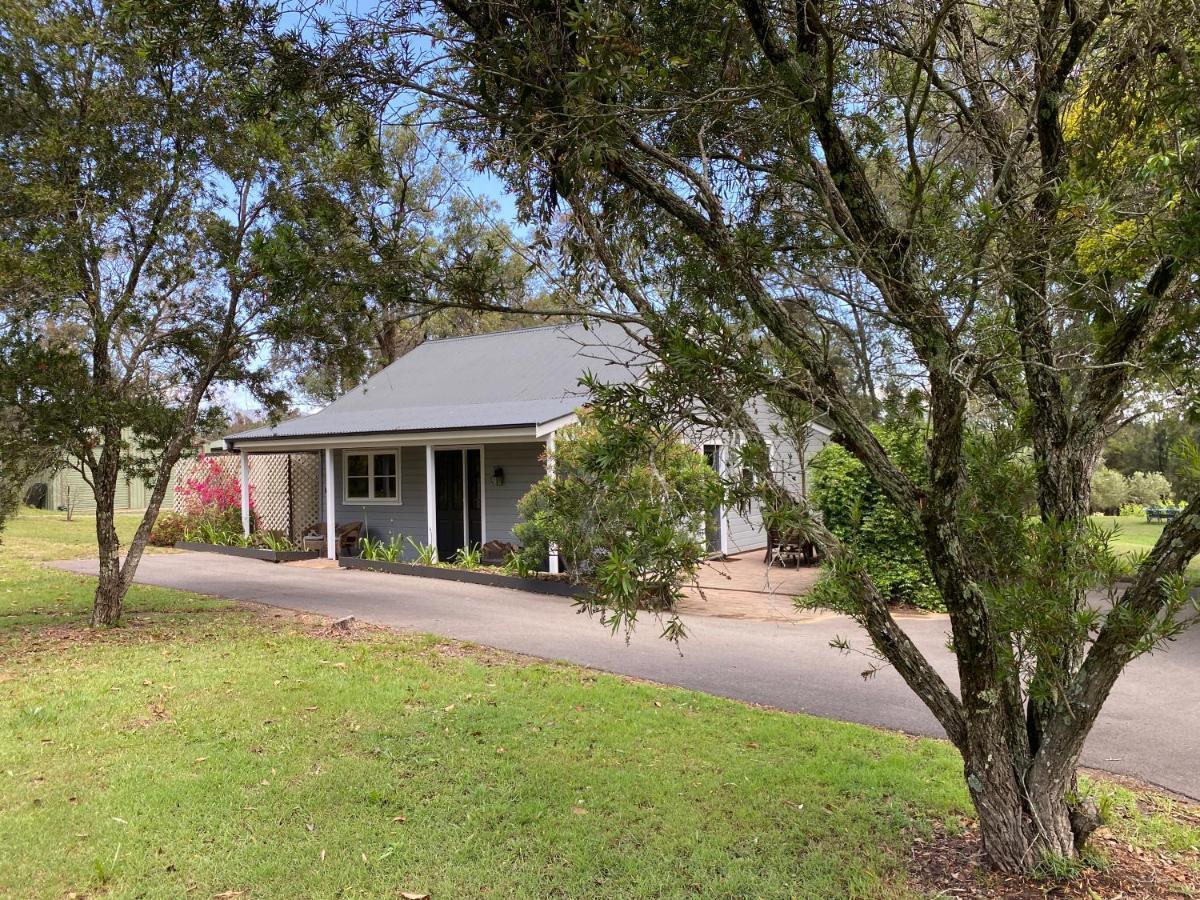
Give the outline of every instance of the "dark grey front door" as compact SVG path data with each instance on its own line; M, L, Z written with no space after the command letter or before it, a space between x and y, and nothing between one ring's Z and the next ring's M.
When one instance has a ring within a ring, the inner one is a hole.
M482 526L481 461L479 449L435 450L436 541L439 560L450 561L461 547L481 544Z

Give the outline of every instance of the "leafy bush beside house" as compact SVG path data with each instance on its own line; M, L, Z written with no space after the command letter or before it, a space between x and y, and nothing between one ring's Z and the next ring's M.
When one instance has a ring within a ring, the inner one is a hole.
M821 513L825 526L841 541L853 550L856 559L869 573L887 600L930 610L942 610L942 604L923 552L923 546L913 525L884 494L859 461L839 444L829 444L814 457L810 465L810 501ZM923 449L921 434L917 428L877 428L877 438L910 475L920 471ZM839 609L837 579L825 577L812 600Z
M523 547L514 565L535 568L556 543L561 563L568 573L592 587L584 605L603 614L614 629L632 624L639 610L671 612L685 582L692 578L706 557L702 536L705 512L722 502L722 481L699 453L681 442L675 433L638 427L614 413L591 412L579 424L559 432L551 464L556 475L537 482L518 504L523 520L513 530ZM681 634L677 620L668 623L668 633Z
M151 542L166 545L175 543L169 537L180 534L175 540L185 539L203 530L211 536L231 534L242 536L241 505L241 492L239 480L223 469L216 459L200 454L198 471L174 489L180 498L181 513L164 515L152 534ZM259 522L254 503L254 492L251 484L249 501L250 511L250 529L253 534L258 530ZM229 541L212 539L207 543L229 543Z

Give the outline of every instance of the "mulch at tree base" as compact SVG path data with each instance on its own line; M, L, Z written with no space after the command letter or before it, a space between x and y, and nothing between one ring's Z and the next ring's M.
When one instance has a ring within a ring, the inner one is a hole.
M978 830L972 823L965 832L952 834L937 825L933 836L915 839L912 851L909 884L916 892L945 898L1010 898L1014 900L1042 900L1046 898L1080 898L1084 900L1145 900L1165 898L1191 898L1200 896L1200 854L1172 856L1153 851L1136 849L1117 839L1108 828L1101 828L1092 837L1091 846L1104 860L1102 867L1084 869L1073 879L1037 878L1007 875L993 871L984 860Z

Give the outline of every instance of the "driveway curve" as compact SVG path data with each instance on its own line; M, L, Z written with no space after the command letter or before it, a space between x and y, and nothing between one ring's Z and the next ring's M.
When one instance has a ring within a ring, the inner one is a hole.
M937 722L891 668L863 679L871 660L861 653L841 653L829 648L833 637L846 637L861 651L868 647L866 636L853 621L839 615L798 622L732 620L700 615L684 616L690 636L679 649L659 638L654 621L644 619L628 641L573 608L569 600L507 589L361 571L293 567L222 555L191 553L147 555L138 567L137 582L338 617L349 615L374 624L425 632L793 711L924 735L943 736ZM1134 661L1118 683L1085 747L1083 762L1089 767L1132 776L1200 800L1200 629L1194 629L1165 651ZM937 616L905 619L902 625L947 681L957 688L954 660L946 648L947 619ZM84 575L96 574L96 561L73 560L54 565Z

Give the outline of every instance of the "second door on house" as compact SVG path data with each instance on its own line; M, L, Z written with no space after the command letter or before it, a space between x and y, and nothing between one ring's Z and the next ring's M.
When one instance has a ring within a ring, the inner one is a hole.
M436 533L438 558L444 561L450 561L461 547L481 545L482 541L482 488L481 451L477 448L435 450Z

